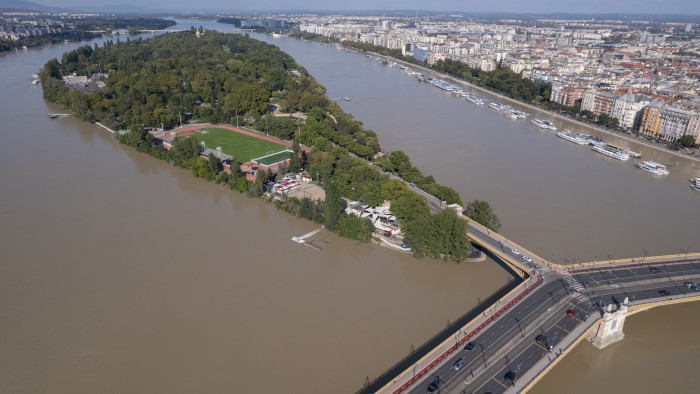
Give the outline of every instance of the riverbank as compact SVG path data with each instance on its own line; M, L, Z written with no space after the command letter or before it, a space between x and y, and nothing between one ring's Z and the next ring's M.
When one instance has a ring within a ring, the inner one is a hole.
M629 142L635 143L652 148L661 152L672 154L676 156L694 161L700 163L700 157L686 155L679 152L664 148L647 141L633 138L628 135L623 135L613 132L602 127L593 125L568 117L556 112L545 109L541 107L512 98L480 86L475 85L464 80L447 74L436 71L430 68L406 61L374 52L368 51L369 54L400 63L405 66L415 68L439 77L450 82L456 83L475 90L498 97L499 100L505 101L511 104L516 104L524 106L531 110L557 118L559 120L573 122L582 127L612 136L623 139Z

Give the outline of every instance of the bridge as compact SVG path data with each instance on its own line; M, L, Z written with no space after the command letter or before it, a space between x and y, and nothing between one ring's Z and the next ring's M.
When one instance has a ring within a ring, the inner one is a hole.
M472 314L470 320L452 328L443 340L406 359L373 382L368 382L359 393L425 393L427 389L442 393L505 393L526 392L577 344L585 339L600 348L623 339L623 326L627 316L658 306L700 300L700 292L692 288L692 282L700 282L700 253L689 253L661 256L647 256L561 265L549 261L464 216L468 223L468 237L487 253L509 267L519 278L517 285L480 306L477 314ZM442 201L412 186L413 190L427 198L432 211L446 209Z

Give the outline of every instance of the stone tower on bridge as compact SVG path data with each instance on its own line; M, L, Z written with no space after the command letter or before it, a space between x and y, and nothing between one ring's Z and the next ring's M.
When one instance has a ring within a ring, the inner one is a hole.
M629 300L626 296L623 303L616 311L612 311L613 305L611 304L607 306L603 315L603 320L594 328L590 331L587 337L593 345L601 349L624 338L623 327L628 311Z

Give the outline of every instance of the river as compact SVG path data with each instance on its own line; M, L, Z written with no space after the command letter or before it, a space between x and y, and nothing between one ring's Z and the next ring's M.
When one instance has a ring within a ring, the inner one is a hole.
M0 265L0 392L20 393L129 392L352 392L380 373L511 278L493 262L456 265L412 257L321 232L317 239L323 253L292 243L289 239L317 228L312 223L291 217L258 200L251 200L116 143L104 130L73 118L49 119L45 114L62 110L43 101L40 88L30 86L30 76L48 60L82 44L70 43L0 55L0 105L3 122L0 150L0 245L4 256ZM668 177L657 179L628 163L621 163L484 108L478 108L364 56L316 43L252 34L287 51L328 89L329 97L351 97L339 105L377 133L384 150L404 149L420 169L459 191L464 200L488 199L503 222L503 233L542 256L561 263L605 258L676 253L696 243L700 228L700 197L687 187L687 178L700 176L692 164L664 153L641 150L645 157L674 165ZM687 326L662 325L672 337L696 349L700 341L690 334L700 312L696 304L651 311L629 320L627 339L601 352L583 344L542 382L541 387L571 380L565 362L583 362L610 367L577 371L585 377L568 388L581 390L590 379L614 375L619 362L664 374L664 367L688 375L700 358L655 339L661 319L688 321ZM656 355L665 349L684 363L655 363ZM206 21L180 21L179 26L231 27ZM626 351L637 335L646 346L642 352ZM643 372L635 376L636 382L655 378ZM652 392L650 386L641 383L638 392ZM607 363L613 351L624 356ZM692 375L686 381L700 382Z

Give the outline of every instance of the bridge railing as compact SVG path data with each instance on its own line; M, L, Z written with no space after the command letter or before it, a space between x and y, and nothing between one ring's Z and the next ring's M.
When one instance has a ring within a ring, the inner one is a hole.
M471 371L469 375L463 381L466 385L489 367L509 353L516 346L523 340L526 340L527 336L532 336L535 331L540 328L545 321L551 317L551 315L543 314L523 328L521 330L520 336L517 336L511 339L488 357L482 365L475 370ZM567 294L563 294L555 300L556 305L569 295ZM563 290L556 294L565 293Z
M391 394L399 394L419 379L437 365L460 346L483 329L488 324L503 313L542 282L542 277L538 276L536 282L527 287L513 299L497 311L492 313L488 318L477 327L467 334L461 339L455 342L457 343L445 351L427 366L422 369L410 379ZM484 312L484 316L486 316L486 312Z
M441 344L446 340L452 338L459 328L464 326L488 310L500 299L518 286L522 282L516 281L510 281L482 302L471 309L454 322L434 336L408 355L395 364L386 371L373 380L366 383L364 387L357 392L357 394L368 394L377 392L393 380L409 369Z

